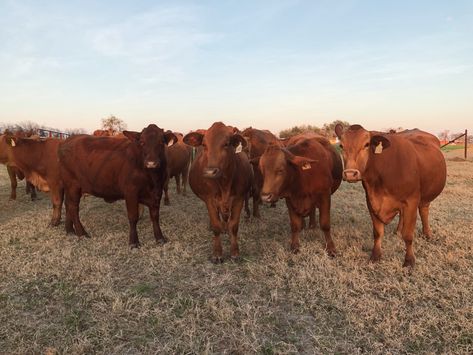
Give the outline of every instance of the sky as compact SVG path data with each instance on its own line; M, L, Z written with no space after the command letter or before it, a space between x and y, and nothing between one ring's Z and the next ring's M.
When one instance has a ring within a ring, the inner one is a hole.
M184 132L208 127L217 120L243 129L248 126L275 131L301 124L322 125L337 119L360 124L369 129L378 130L394 127L417 128L436 133L447 129L454 133L469 128L473 130L473 0L435 1L324 0L220 1L44 1L0 0L0 122L12 123L30 120L46 126L61 128L83 128L90 131L100 128L101 119L112 114L124 120L130 130L140 130L152 122L165 129Z

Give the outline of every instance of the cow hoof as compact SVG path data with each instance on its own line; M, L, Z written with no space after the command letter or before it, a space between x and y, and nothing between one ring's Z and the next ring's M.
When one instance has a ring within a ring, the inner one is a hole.
M415 266L415 258L409 259L406 258L404 262L403 267L407 267L412 268Z
M60 224L60 220L52 220L49 225L49 226L53 227L56 227Z
M336 250L337 249L327 249L326 251L328 256L331 258L335 258L337 253Z
M270 204L270 208L276 208L276 204L277 203L273 202Z
M80 238L85 238L90 239L91 237L88 233L84 233L84 234L77 236Z
M300 249L299 246L291 246L291 252L294 254L298 254L300 253Z
M380 255L376 254L377 255L373 254L372 254L369 261L372 263L378 263L381 259L381 255L379 254Z
M164 238L157 239L157 243L160 245L163 245L167 243L168 241L168 239L163 237Z
M135 243L130 244L130 248L131 250L135 249L139 249L141 246L139 242Z
M223 262L223 257L219 256L214 256L212 259L212 263L215 264L222 264Z

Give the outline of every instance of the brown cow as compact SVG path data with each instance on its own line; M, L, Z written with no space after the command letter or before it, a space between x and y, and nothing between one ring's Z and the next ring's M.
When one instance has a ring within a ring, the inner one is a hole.
M63 192L63 187L59 172L59 163L57 157L57 152L59 147L63 142L62 140L53 138L43 140L39 140L27 138L21 138L14 136L6 136L1 138L8 143L8 150L9 162L23 173L28 181L41 191L50 192L50 196L53 207L53 213L51 221L51 226L56 226L60 223L62 206L64 193Z
M331 256L335 256L336 250L330 231L330 218L331 196L339 187L342 179L342 165L340 157L328 141L322 137L306 139L288 147L282 147L278 144L269 145L259 160L259 167L264 179L261 195L264 202L273 202L280 198L285 198L288 209L291 227L291 250L297 254L300 247L299 236L303 222L303 217L308 216L317 208L319 209L320 226L325 236L327 253Z
M5 164L6 166L10 181L11 187L10 200L15 200L16 198L17 179L21 181L24 179L24 174L17 168L11 165L8 160L8 146L5 139L3 139L4 135L0 135L0 164ZM26 193L31 195L31 201L35 200L37 197L36 190L32 184L26 180ZM20 131L13 134L17 137L28 137L27 133ZM12 133L6 130L5 135L12 135Z
M374 244L371 256L371 261L378 261L382 256L381 245L384 234L384 225L389 223L396 214L400 213L400 230L406 246L404 266L414 266L415 262L413 247L413 241L418 209L420 214L423 226L423 233L430 238L432 234L428 220L430 202L434 200L443 190L446 180L446 165L444 157L439 148L439 140L431 134L416 129L392 134L368 131L359 125L352 125L345 132L341 125L337 125L335 131L340 140L345 164L343 175L344 180L351 182L361 181L365 190L367 203L373 226Z
M194 193L205 202L210 219L210 223L214 234L213 243L213 263L223 263L223 256L220 234L226 231L230 234L231 248L231 256L234 260L239 258L238 236L237 236L241 212L245 198L251 187L252 181L252 170L246 154L242 152L236 154L236 149L239 145L246 146L246 140L233 128L218 122L212 125L204 134L196 132L188 133L184 138L185 143L195 147L203 146L203 150L191 165L189 176L189 184Z
M136 228L138 220L138 203L148 206L153 226L154 236L157 242L162 243L167 241L161 230L159 220L159 210L163 187L166 175L166 166L165 147L171 140L176 141L177 139L171 131L167 133L152 123L140 133L127 131L122 132L129 139L119 139L112 137L95 137L87 135L79 135L68 138L61 147L58 153L64 185L66 201L66 233L74 233L78 236L88 236L79 218L79 209L80 197L84 193L103 198L107 202L113 202L120 199L125 199L130 227L129 232L129 243L132 248L140 246Z
M259 205L262 201L260 195L261 189L263 185L263 178L257 166L258 158L262 155L269 144L277 144L280 140L268 130L261 130L250 127L243 130L242 135L247 141L247 146L245 150L249 157L250 161L253 165L254 174L253 195L253 216L260 219ZM270 207L276 207L273 202Z
M181 194L181 176L182 178L182 194L186 196L186 188L188 177L190 162L193 148L183 142L183 135L180 133L174 132L178 140L176 144L174 144L166 149L167 167L167 178L164 187L165 196L164 201L164 205L169 205L168 185L171 178L175 177L177 194Z

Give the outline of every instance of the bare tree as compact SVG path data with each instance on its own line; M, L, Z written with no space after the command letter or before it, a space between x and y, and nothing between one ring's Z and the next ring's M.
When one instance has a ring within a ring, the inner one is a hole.
M451 131L447 130L444 130L438 134L438 137L441 139L439 140L444 140L448 141L449 133Z
M126 123L121 119L113 115L111 115L107 118L103 118L101 122L102 122L102 129L110 131L112 133L119 132L125 130L127 127Z

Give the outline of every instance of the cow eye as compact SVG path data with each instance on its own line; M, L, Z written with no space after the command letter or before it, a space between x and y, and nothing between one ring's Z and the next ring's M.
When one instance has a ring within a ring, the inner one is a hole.
M369 142L365 144L364 147L365 149L369 148L370 144Z
M343 145L341 144L339 145L340 149L344 150L343 149Z

